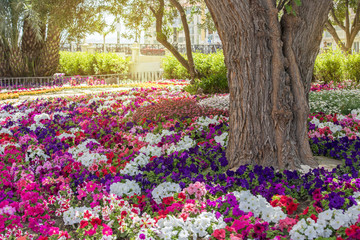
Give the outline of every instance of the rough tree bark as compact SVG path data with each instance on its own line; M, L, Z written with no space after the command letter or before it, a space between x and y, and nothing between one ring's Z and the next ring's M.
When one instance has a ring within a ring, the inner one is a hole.
M302 0L302 6L298 7L293 5L296 15L284 14L280 20L275 0L205 0L213 18L224 46L225 62L227 66L230 92L230 130L227 156L231 168L236 168L243 164L258 164L264 166L272 166L279 169L295 169L303 165L317 166L313 159L307 135L308 99L314 62L320 47L322 32L333 0Z

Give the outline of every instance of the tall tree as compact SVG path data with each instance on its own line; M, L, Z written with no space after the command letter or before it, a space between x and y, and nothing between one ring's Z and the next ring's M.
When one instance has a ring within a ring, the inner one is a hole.
M230 93L230 121L229 142L227 150L227 157L232 168L236 168L243 164L256 164L283 169L292 169L299 168L301 164L315 166L307 135L308 99L314 63L319 50L323 31L333 0L301 0L301 7L299 1L287 0L229 0L225 1L211 0L205 0L214 20L224 47L225 62L228 69L228 74Z
M327 31L331 34L334 39L341 50L346 53L351 53L352 46L355 39L360 30L360 0L335 0L334 5L330 12L328 21L325 26ZM343 42L339 36L338 32L335 30L337 25L341 30L345 32L345 42Z

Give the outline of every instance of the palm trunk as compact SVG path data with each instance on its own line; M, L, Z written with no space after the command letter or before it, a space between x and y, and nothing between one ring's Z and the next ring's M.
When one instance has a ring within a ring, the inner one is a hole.
M36 66L36 73L37 75L46 76L51 76L57 71L59 63L60 55L59 50L60 52L60 29L54 24L49 24L48 33L47 32L47 37L42 53Z

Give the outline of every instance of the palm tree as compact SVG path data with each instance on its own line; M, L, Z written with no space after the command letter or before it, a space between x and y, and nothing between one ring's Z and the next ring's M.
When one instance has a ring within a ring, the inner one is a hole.
M22 51L21 36L22 29L26 23L27 28L31 29L34 38L34 40L40 41L40 28L38 24L40 22L36 13L31 7L28 0L4 0L0 6L0 48L2 53L0 55L0 72L1 76L26 76L28 71L27 59L27 55ZM31 43L27 29L22 36L29 39L27 40L28 44L25 44L25 50L27 47L27 53L30 51Z

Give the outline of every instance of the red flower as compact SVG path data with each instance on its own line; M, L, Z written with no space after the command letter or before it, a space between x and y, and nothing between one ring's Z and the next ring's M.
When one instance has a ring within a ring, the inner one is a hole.
M99 218L95 218L91 220L91 223L94 227L96 225L100 225L101 224L101 220Z
M309 207L307 207L303 212L302 214L305 215L308 213L309 209Z
M91 211L85 211L84 214L84 218L89 219L91 219L89 218L93 215L89 212Z
M291 202L287 207L286 209L288 214L290 215L294 213L297 209L299 204L297 204L293 202Z
M111 173L116 173L116 167L115 166L111 166L109 169Z
M276 207L278 205L279 201L280 200L276 199L272 201L271 201L270 205L271 203L271 206Z
M125 218L126 217L128 213L124 210L124 211L121 212L121 218Z
M88 221L84 221L84 220L80 222L80 228L84 228L88 225Z
M313 214L309 217L312 219L316 222L317 222L317 218L318 219L316 215Z
M163 198L163 203L167 205L170 205L175 201L173 197L165 197L167 198Z
M225 227L227 231L231 232L235 232L235 229L231 227L227 226Z
M220 240L225 239L226 235L225 230L223 229L217 229L213 232L212 237L213 235L216 239Z
M130 210L132 211L130 212L136 213L134 214L139 214L138 210L134 208Z
M178 194L178 199L179 197L182 201L186 199L186 195L182 192Z

